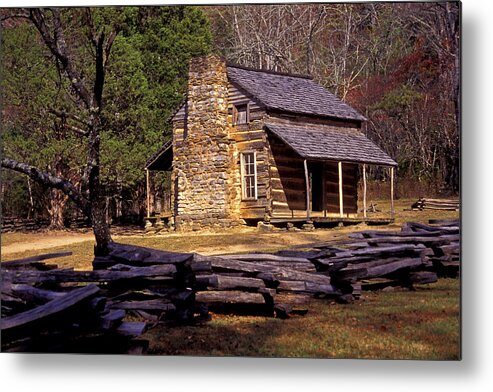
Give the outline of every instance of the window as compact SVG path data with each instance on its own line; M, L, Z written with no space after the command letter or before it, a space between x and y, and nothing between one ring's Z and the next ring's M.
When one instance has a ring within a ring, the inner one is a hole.
M249 122L249 107L248 103L246 104L245 104L234 106L233 113L233 125L237 125L248 124Z
M257 185L256 154L255 152L250 152L246 153L241 153L241 163L242 185L242 198L246 200L251 199L257 199Z

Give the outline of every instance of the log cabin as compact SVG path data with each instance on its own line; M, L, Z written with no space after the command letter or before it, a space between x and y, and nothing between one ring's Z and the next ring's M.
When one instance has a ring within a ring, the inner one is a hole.
M231 65L219 56L209 55L192 59L189 70L187 99L171 119L173 129L172 138L147 161L145 168L149 185L149 171L160 170L171 171L170 223L176 230L199 230L203 228L227 228L247 223L320 222L352 222L371 221L366 212L366 165L379 165L390 169L392 214L384 222L393 221L393 178L396 162L362 133L362 125L366 118L308 77ZM358 211L358 184L363 177L363 217ZM148 194L148 219L151 215Z

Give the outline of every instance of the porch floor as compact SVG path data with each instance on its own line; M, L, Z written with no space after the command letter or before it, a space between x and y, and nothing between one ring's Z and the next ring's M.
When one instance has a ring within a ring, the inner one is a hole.
M360 223L377 224L389 224L394 222L394 219L389 217L387 218L383 218L345 217L329 217L311 216L309 220L316 223L347 223L356 224ZM277 217L269 219L272 224L304 222L308 221L307 217Z

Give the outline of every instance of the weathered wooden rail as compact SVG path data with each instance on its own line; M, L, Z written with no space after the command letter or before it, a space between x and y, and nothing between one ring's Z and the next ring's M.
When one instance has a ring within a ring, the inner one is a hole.
M50 225L50 220L45 218L34 218L26 219L28 218L8 217L2 217L1 231L2 233L11 232L29 232L48 229ZM73 229L80 228L90 228L90 222L87 217L81 216L75 216L70 219L69 223L69 227Z
M68 256L70 252L44 255L1 263L2 281L1 289L2 307L2 317L0 327L2 334L2 351L54 352L142 353L149 343L139 338L145 331L149 322L161 321L187 323L207 314L196 304L193 288L194 274L190 266L192 255L164 252L118 244L114 244L108 257L94 259L94 271L75 271L70 268L60 269L55 265L43 262L54 257ZM137 315L141 321L126 321L126 315Z
M422 210L426 209L433 210L445 210L458 211L460 207L460 201L455 199L436 199L420 198L410 207L414 210Z
M269 308L276 316L287 317L292 310L300 310L300 305L314 298L323 298L342 303L352 302L360 296L362 290L382 289L388 286L397 286L414 289L415 285L436 282L440 276L457 277L460 269L459 221L440 221L440 227L409 222L398 232L368 230L352 234L349 239L320 244L302 245L293 250L281 251L275 254L239 254L219 256L206 256L194 255L192 269L196 272L197 290L197 300L208 305L214 310L231 310L233 303L240 309L254 302L262 309ZM243 294L237 296L239 289Z

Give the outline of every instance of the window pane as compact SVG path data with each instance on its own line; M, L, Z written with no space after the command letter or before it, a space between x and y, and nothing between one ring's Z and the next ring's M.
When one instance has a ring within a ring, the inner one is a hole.
M246 110L244 111L239 111L238 114L238 124L246 124Z
M250 178L249 195L247 196L251 197L254 197L254 179L255 178L251 177Z
M255 153L242 153L243 173L243 177L242 181L243 189L243 196L246 198L255 198L256 190L255 165L256 165L255 158Z
M247 105L242 105L237 107L236 106L237 116L237 124L246 124L247 122Z
M246 180L246 195L247 197L251 197L251 177L247 177Z

